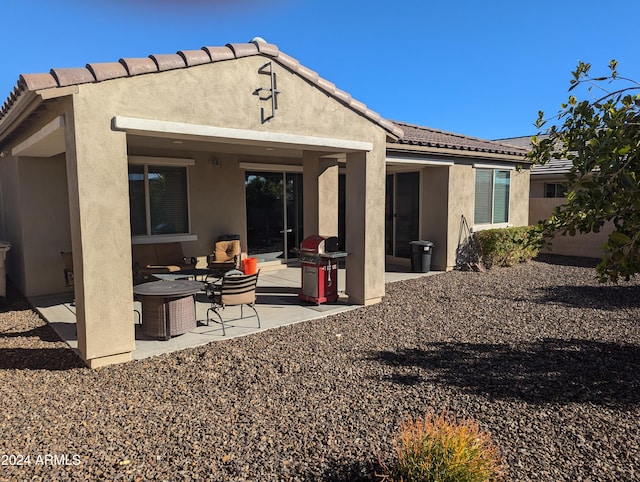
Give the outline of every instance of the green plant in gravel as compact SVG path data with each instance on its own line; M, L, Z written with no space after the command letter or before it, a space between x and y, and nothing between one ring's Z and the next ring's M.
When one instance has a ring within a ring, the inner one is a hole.
M521 262L528 261L537 256L540 249L545 243L541 227L537 226L522 226L518 227L501 228L478 231L473 234L479 257L485 267L490 268L493 266L512 266Z
M491 442L489 433L480 431L477 422L470 420L456 421L455 417L445 411L436 417L432 411L422 419L404 421L401 427L401 432L396 441L397 462L389 469L385 468L385 473L381 475L382 480L392 482L495 482L504 480L504 466L496 446Z

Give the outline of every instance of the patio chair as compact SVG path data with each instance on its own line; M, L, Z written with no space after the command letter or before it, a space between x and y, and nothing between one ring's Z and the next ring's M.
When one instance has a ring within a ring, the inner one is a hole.
M256 295L256 288L259 271L253 274L247 275L234 271L225 275L220 284L208 283L205 287L208 298L211 300L211 306L207 311L207 327L210 320L213 321L209 316L210 312L215 313L218 317L223 330L223 336L226 336L225 325L219 310L231 306L240 306L240 319L244 318L243 309L245 305L253 310L258 321L258 329L261 325L259 315L255 307Z
M226 273L235 269L239 269L240 265L241 250L239 236L235 235L223 235L218 238L214 245L214 253L208 256L208 268L215 271L214 276L222 277Z

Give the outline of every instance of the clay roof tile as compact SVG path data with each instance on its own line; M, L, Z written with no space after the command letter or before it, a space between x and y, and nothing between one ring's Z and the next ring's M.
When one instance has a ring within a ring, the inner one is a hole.
M229 60L235 58L233 50L227 46L221 47L222 46L206 47L201 48L208 53L210 57L212 62L222 61L225 60Z
M165 71L183 68L187 66L183 57L178 54L153 54L149 56L157 65L159 71Z
M11 94L2 107L0 114L0 120L5 116L24 90L32 91L107 80L123 77L154 73L209 63L256 55L261 55L272 58L283 67L305 79L339 101L376 123L397 137L401 137L403 129L399 126L383 119L364 104L355 100L346 92L336 88L335 84L321 77L314 71L300 64L298 60L280 51L276 45L270 44L257 36L250 43L236 43L213 47L204 47L200 50L187 50L179 51L175 54L157 54L144 58L121 58L118 62L104 63L91 63L82 68L53 69L48 73L22 75L14 93Z
M272 57L278 57L280 53L278 47L275 45L257 39L253 39L251 43L255 44L258 50L261 54L266 55Z
M299 75L314 83L317 83L320 77L317 72L314 71L302 65L300 65L297 71Z
M130 76L134 76L149 73L158 72L158 68L156 63L150 58L122 58L118 61L127 68L126 69Z
M326 92L333 95L335 93L336 87L334 83L327 80L323 78L319 78L317 82L317 85Z
M350 105L352 98L352 96L346 92L340 89L336 88L334 94L334 96L343 102L348 105Z
M253 43L236 43L234 44L227 44L227 48L228 47L233 50L235 57L238 58L250 56L255 55L259 53L257 46Z
M97 82L111 79L125 77L129 75L125 67L120 62L110 62L108 63L95 63L87 64L87 68L91 71Z
M59 86L62 87L86 83L95 82L96 80L91 71L84 67L82 68L59 68L51 69L51 73L56 79Z
M25 74L21 75L18 84L20 87L30 91L58 87L58 84L54 76L49 73L39 73L35 74Z
M190 67L192 66L199 65L211 62L211 58L207 51L202 49L198 50L184 50L178 51L178 55L182 57L186 65Z
M444 148L456 150L495 153L508 155L525 156L527 149L512 145L444 131L416 125L399 122L393 123L404 131L404 136L397 144L405 144L437 148Z
M288 55L281 52L277 59L279 63L288 68L293 72L297 72L300 67L300 62L296 59Z

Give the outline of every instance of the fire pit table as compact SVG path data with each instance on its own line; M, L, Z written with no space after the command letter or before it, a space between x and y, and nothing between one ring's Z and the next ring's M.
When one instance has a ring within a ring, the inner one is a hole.
M142 303L142 331L144 335L167 340L173 336L177 336L192 330L197 326L194 295L203 289L203 282L180 280L163 280L134 286L133 290L134 294Z

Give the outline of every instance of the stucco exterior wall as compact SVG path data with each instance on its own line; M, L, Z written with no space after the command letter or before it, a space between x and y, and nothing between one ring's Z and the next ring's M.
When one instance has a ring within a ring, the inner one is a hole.
M565 235L558 235L551 239L551 246L541 252L570 256L575 256L597 258L604 256L600 246L606 242L609 234L613 231L614 227L612 223L606 223L599 233L576 234L575 236ZM529 218L530 224L535 224L541 220L548 219L552 214L555 208L565 203L567 198L531 198L530 203Z
M279 89L282 93L278 95L278 107L275 117L268 122L262 123L261 108L270 109L270 102L261 101L253 92L260 87L268 87L269 77L257 72L268 60L263 57L253 56L230 61L208 64L156 74L112 80L100 83L80 85L80 96L93 99L94 113L104 117L95 121L101 123L107 120L107 126L114 115L234 128L360 140L369 140L373 131L379 128L278 64L273 62Z
M449 270L455 267L459 242L468 234L462 227L462 217L466 219L469 226L473 228L475 199L475 169L471 163L450 166L426 167L422 169L422 204L421 239L434 242L434 248L431 262L433 270ZM529 170L524 169L520 171L511 171L509 224L516 226L528 225L529 193Z
M60 251L69 251L71 244L69 226L69 216L64 155L51 158L13 158L2 163L2 188L3 208L5 219L1 239L8 239L13 245L7 260L7 272L11 280L25 296L36 296L71 290L64 285L63 266Z
M461 222L463 215L471 227L473 222L475 199L475 169L470 165L455 165L450 167L449 182L449 191L451 194L449 201L449 216L447 224L447 235L448 239L447 248L447 262L446 269L452 269L456 264L456 258L459 240L467 233L461 233Z
M183 242L183 250L186 257L201 257L213 253L213 247L218 236L225 234L239 234L241 238L241 248L246 253L246 209L244 187L244 172L239 166L238 162L221 156L214 157L217 162L208 162L212 159L207 153L195 153L195 165L188 167L190 198L191 230L198 235L197 241Z
M22 291L25 287L24 257L21 209L21 196L19 162L17 158L9 157L0 160L0 186L1 192L0 196L3 212L1 240L8 241L12 244L12 248L8 251L6 261L6 272L11 281Z
M441 167L429 167L422 169L422 206L421 239L433 242L434 246L432 253L431 270L445 270L447 266L448 241L449 195L449 167L443 166Z
M516 170L511 171L509 210L509 223L514 226L525 226L529 224L529 200L530 178L530 169L521 169L520 171Z
M21 215L24 220L38 220L23 223L23 241L22 245L24 270L31 275L24 280L24 295L35 296L71 290L65 286L63 271L64 266L59 252L71 250L71 239L69 223L69 210L65 159L63 154L52 158L20 158L20 188L22 192L20 208Z
M544 192L544 183L549 181L536 181L532 179L531 178L530 187L530 197L533 198L543 198L545 197Z

